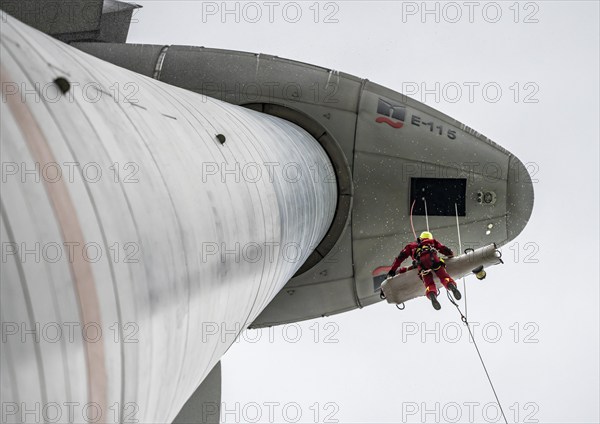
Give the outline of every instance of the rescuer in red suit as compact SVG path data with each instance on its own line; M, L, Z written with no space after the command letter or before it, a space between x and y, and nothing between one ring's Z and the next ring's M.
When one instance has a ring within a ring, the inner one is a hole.
M453 257L453 252L434 238L430 232L424 231L417 240L409 243L404 248L395 259L388 274L388 278L394 276L398 268L404 260L410 257L413 259L413 265L418 269L419 275L426 288L425 294L431 301L434 308L438 311L441 307L437 299L437 290L433 275L434 271L445 288L451 291L457 300L461 300L461 293L458 291L456 283L446 271L444 261L439 258L437 253L439 252L449 257ZM401 272L407 270L402 267Z

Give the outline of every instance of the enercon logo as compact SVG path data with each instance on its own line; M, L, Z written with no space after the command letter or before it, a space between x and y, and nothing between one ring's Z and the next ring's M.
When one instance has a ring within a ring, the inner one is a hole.
M376 123L385 123L395 128L401 128L403 127L406 114L406 107L399 105L395 105L384 100L380 98L379 99L377 110L377 114L385 116L380 116L376 118Z

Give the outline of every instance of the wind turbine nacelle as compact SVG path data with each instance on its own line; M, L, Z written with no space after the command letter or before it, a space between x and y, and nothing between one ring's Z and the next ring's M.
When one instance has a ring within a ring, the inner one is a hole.
M528 222L533 206L533 186L527 169L516 156L467 126L428 106L392 90L345 73L268 55L199 47L84 43L74 43L75 47L113 63L179 87L285 119L299 125L315 138L326 151L333 166L331 173L315 173L314 178L336 179L338 191L336 213L328 233L302 267L252 325L258 327L287 323L341 312L379 302L378 290L372 284L371 271L383 263L390 262L406 242L413 238L409 218L410 206L415 199L414 220L417 229L425 228L425 211L423 199L427 200L429 227L437 238L458 252L456 214L460 222L463 246L475 248L494 242L500 246L515 238Z

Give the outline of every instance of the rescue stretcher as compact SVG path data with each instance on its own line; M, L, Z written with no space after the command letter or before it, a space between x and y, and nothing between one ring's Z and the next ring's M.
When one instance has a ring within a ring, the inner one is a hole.
M388 266L376 268L373 272L373 276L375 287L379 284L381 297L386 299L388 303L399 305L411 299L424 295L425 292L423 283L420 278L417 269L412 266L390 278L386 278L386 274L392 268ZM452 277L456 281L470 274L474 274L480 280L486 277L486 268L495 265L503 263L500 252L495 244L491 244L477 249L467 249L463 254L449 258L444 259L446 270ZM441 286L441 282L434 276L438 290Z

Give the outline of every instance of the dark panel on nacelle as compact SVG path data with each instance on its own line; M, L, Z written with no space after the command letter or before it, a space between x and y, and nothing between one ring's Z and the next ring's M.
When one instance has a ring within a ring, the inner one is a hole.
M374 268L390 263L404 243L413 238L409 217L411 178L465 178L464 216L459 216L463 248L482 246L494 242L500 246L518 235L527 223L533 207L533 189L529 175L522 163L512 154L475 131L435 109L379 85L343 73L268 55L195 47L169 46L105 46L77 45L82 49L110 61L180 87L289 119L303 127L317 139L338 147L332 150L324 146L334 164L346 164L351 171L349 186L338 200L338 208L349 208L351 216L339 214L331 229L340 229L331 250L316 248L321 254L316 263L307 264L310 269L294 277L266 308L251 326L257 327L280 324L334 314L380 301L373 288L371 273ZM430 231L456 251L458 244L455 216L429 216ZM425 217L417 215L414 219L417 231L425 229ZM338 180L345 178L341 169L336 169Z
M465 207L466 188L467 178L426 178L410 177L410 194L409 203L411 206L413 216L465 216L466 212Z

